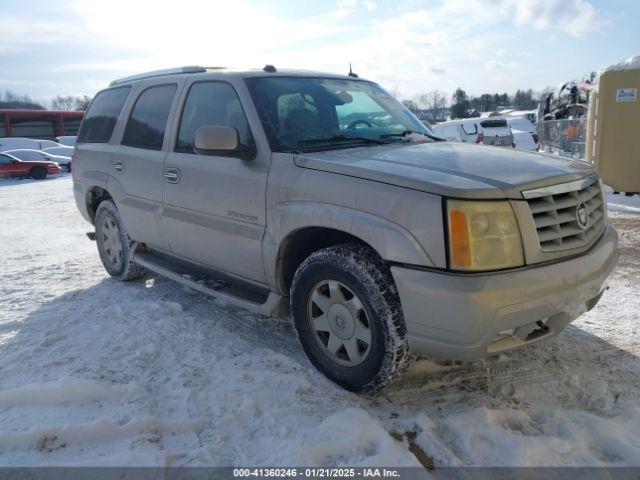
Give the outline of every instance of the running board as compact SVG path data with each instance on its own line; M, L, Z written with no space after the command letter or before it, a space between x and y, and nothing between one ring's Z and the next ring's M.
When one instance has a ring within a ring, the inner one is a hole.
M187 266L162 256L158 256L147 252L135 252L133 258L134 262L164 277L168 278L197 291L213 297L226 303L246 309L252 312L268 316L276 316L283 314L283 297L274 292L242 282L233 280L228 276L221 274L202 273L191 269Z

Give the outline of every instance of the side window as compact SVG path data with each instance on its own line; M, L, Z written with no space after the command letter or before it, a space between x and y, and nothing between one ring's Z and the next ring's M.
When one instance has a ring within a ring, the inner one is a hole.
M180 123L178 137L175 148L175 152L194 153L193 144L196 131L201 127L210 125L221 126L231 126L237 130L240 144L247 146L253 146L253 141L247 120L236 92L229 84L222 82L199 82L192 85L187 96L184 106Z
M478 133L477 128L477 126L474 122L473 124L461 125L463 130L466 135L473 135Z
M10 164L12 163L12 159L9 157L5 155L0 154L0 164Z
M81 126L76 143L105 143L109 141L119 115L130 91L130 87L120 87L100 92L91 103L90 107L83 120Z
M177 88L175 84L150 87L144 90L137 99L127 123L122 141L123 145L152 150L161 150L168 117L173 99Z

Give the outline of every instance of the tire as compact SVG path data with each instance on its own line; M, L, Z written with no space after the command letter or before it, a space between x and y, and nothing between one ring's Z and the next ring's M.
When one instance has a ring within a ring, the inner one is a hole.
M34 179L39 180L45 179L47 175L47 171L46 168L42 167L34 167L29 171L29 176Z
M110 200L105 200L98 206L94 221L96 232L96 242L101 260L106 271L113 277L121 281L126 281L135 279L145 275L146 269L132 261L137 243L131 239L127 233L115 204Z
M344 244L316 251L307 258L296 271L292 284L290 301L294 325L302 347L314 366L330 379L347 390L372 392L385 386L404 374L415 358L409 351L405 337L406 331L399 298L390 270L378 255L368 247L356 244Z

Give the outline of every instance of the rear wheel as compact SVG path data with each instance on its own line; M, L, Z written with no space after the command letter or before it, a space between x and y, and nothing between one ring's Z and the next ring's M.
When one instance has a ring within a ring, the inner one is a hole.
M300 343L311 361L322 373L346 389L354 391L371 391L381 388L403 374L412 363L413 357L409 352L405 337L406 331L398 295L389 269L374 251L364 245L346 244L319 250L304 261L295 274L291 291L291 311Z
M47 171L46 168L42 167L33 167L30 171L29 176L34 179L39 180L45 179L47 175Z
M122 281L130 280L141 277L146 273L146 269L133 261L133 254L138 244L132 240L127 233L116 207L111 200L101 202L97 210L94 222L96 230L96 241L100 257L104 267L110 275Z

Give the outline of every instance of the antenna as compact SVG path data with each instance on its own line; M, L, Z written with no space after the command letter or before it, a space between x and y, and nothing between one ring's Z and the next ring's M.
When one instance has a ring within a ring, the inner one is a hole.
M352 66L350 61L349 66L349 71L348 76L355 78L358 78L358 75L352 71Z

